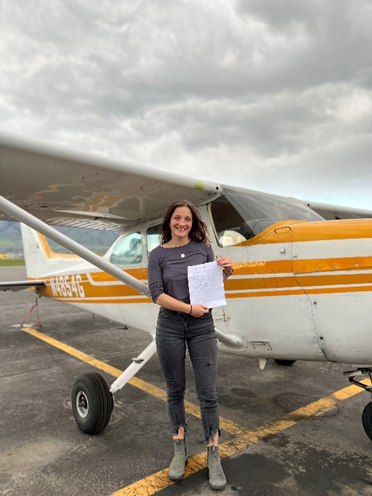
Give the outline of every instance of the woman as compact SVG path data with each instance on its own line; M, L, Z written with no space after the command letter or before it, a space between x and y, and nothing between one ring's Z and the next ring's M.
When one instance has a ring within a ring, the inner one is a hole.
M187 271L188 266L200 264L214 261L214 255L207 236L207 228L194 205L184 199L170 205L163 220L160 236L162 244L151 252L148 269L149 286L153 301L160 306L156 332L157 349L167 388L167 409L171 431L174 442L174 456L169 468L168 475L171 480L182 479L187 458L185 435L187 426L185 418L184 397L186 383L185 374L185 353L187 344L194 371L196 385L201 411L201 416L208 453L209 484L214 489L223 489L227 482L221 466L218 448L219 422L216 382L217 374L217 345L212 314L207 306L200 304L190 304ZM216 261L222 267L224 282L233 272L231 258L223 257Z

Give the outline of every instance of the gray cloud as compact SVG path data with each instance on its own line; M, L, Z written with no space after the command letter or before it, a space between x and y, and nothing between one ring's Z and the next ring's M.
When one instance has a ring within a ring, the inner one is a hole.
M332 198L337 204L337 196L346 204L372 203L372 193L368 189L371 151L372 63L370 51L372 12L368 0L318 0L309 3L292 0L232 0L161 2L121 2L77 0L46 0L35 3L4 1L0 38L0 116L2 129L37 139L61 143L70 147L118 158L129 158L157 167L200 176L212 177L220 181L312 199Z

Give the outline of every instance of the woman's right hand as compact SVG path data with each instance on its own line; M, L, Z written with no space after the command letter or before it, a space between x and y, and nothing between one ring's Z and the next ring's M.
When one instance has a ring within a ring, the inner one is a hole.
M198 318L209 312L209 308L207 306L200 304L193 304L192 306L192 310L191 315L194 317Z

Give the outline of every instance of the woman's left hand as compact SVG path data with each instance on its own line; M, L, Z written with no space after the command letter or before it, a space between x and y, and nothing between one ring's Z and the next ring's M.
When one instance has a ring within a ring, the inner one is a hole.
M233 265L231 259L227 255L216 260L217 264L221 266L223 268L224 272L227 276L230 276L233 270Z

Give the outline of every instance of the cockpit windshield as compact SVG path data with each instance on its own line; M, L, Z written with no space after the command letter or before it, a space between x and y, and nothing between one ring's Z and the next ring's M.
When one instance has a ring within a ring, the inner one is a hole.
M319 221L324 220L321 216L296 199L263 193L250 190L245 190L238 188L224 187L224 195L214 201L211 205L211 212L219 239L222 246L227 246L239 243L248 239L253 238L272 225L282 221L296 220L311 221Z

